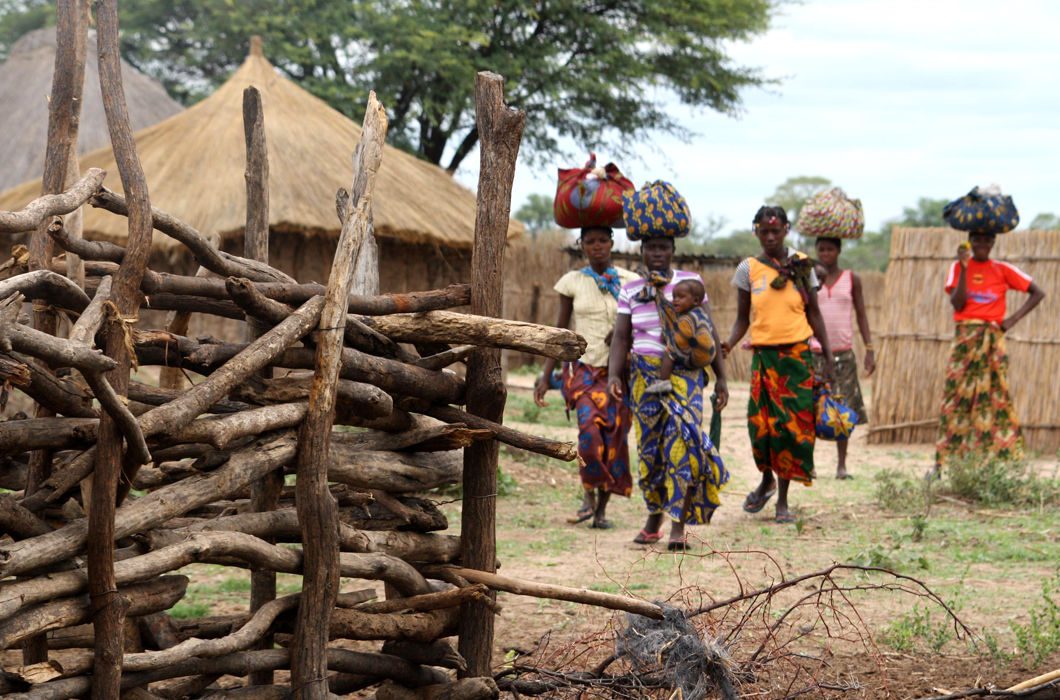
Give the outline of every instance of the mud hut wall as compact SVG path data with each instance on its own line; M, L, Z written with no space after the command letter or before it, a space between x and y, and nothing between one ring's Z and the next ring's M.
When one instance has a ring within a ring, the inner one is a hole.
M883 297L891 302L883 306L876 344L878 365L872 412L874 428L869 438L874 443L935 441L946 367L954 331L953 311L943 290L946 275L958 245L967 235L947 228L930 229L896 229L892 236L891 255ZM1046 293L1046 300L1005 337L1009 358L1009 384L1028 449L1051 455L1060 447L1060 422L1056 417L1056 407L1060 401L1060 385L1054 379L1060 367L1060 302L1056 292L1060 287L1060 236L1056 232L1024 231L999 236L991 258L1007 261L1027 272ZM1009 314L1027 300L1023 293L1010 292L1006 300Z

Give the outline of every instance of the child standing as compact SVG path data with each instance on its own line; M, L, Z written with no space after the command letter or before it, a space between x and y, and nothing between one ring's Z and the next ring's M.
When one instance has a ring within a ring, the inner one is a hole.
M866 375L871 375L875 368L874 350L863 297L861 279L853 271L840 269L838 263L841 250L841 238L818 237L815 246L818 263L817 273L823 284L816 295L832 349L835 365L836 386L833 391L841 402L853 410L858 416L857 424L867 423L867 417L858 379L857 359L853 351L853 318L857 318L857 323L865 348L864 366ZM853 478L847 469L848 439L836 440L838 454L836 476L837 480ZM815 372L822 375L824 358L820 343L814 337L810 342Z
M659 379L648 385L644 392L655 394L669 393L674 389L670 380L676 361L682 369L692 370L708 366L714 356L713 329L710 319L701 305L706 295L704 285L697 279L686 279L674 285L672 302L666 302L664 298L659 299L662 305L671 307L664 311L668 319L663 331L666 348L661 360Z

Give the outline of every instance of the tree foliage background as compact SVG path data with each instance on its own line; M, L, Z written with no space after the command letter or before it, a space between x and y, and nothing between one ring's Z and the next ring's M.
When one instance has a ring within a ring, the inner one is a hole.
M734 114L740 110L740 90L769 82L758 69L736 64L726 52L727 45L763 33L781 0L671 0L665 3L636 0L354 0L139 0L120 5L123 56L136 67L160 80L174 97L188 105L211 91L245 60L250 35L263 36L265 56L290 78L354 119L362 113L369 89L375 91L388 111L391 143L454 171L478 143L474 120L474 75L488 69L505 77L508 103L529 113L523 141L524 155L554 161L564 137L586 149L598 148L626 157L653 135L667 134L688 138L691 134L666 108L674 102ZM1 0L0 53L23 32L46 23L54 3L47 0Z

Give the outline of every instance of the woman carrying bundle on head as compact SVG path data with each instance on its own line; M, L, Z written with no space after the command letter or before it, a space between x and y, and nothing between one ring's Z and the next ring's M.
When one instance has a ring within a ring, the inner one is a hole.
M676 286L689 279L703 286L699 274L672 269L675 239L689 232L689 214L684 198L667 182L654 182L624 196L623 203L628 238L640 241L644 267L637 271L644 277L624 285L619 297L618 317L609 362L609 393L619 401L627 392L622 380L628 367L628 395L632 405L640 466L640 485L649 516L633 542L649 545L661 540L664 517L670 520L668 548L672 551L688 550L685 528L688 524L707 524L720 501L719 493L730 478L712 442L703 429L703 392L707 383L703 367L709 363L717 376L715 410L723 410L728 398L724 366L716 352L717 338L711 323L708 330L710 350L702 352L706 338L697 324L680 324L672 305ZM670 338L678 360L672 367L669 389L662 393L648 393L648 387L658 380L667 342L664 337ZM708 299L701 300L704 318L710 319ZM682 353L681 348L698 350Z
M788 504L788 487L792 479L811 486L814 475L813 451L815 442L814 371L808 340L815 335L820 342L824 359L823 378L830 382L834 380L833 357L816 298L818 283L809 257L785 246L785 238L790 229L786 213L782 207L762 206L753 219L754 233L762 246L762 255L745 259L738 266L732 282L738 289L737 316L727 341L721 345L726 356L750 328L753 352L748 421L754 461L761 474L761 482L744 500L743 509L750 513L758 513L773 495L777 495L775 522L794 523L795 517Z
M857 362L853 349L854 334L853 321L855 317L865 347L864 366L866 375L871 375L875 368L875 355L859 276L852 271L840 269L839 262L843 239L859 239L864 231L864 219L861 202L850 198L839 188L815 195L801 208L796 225L802 235L816 238L815 249L819 266L816 271L822 284L816 296L834 357L837 386L832 389L842 404L855 411L858 425L868 422L859 382ZM837 458L836 479L853 478L847 469L848 437L836 438ZM815 336L809 342L817 375L823 374L824 350Z
M1008 386L1008 361L1003 335L1045 298L1044 291L1025 273L1011 264L989 258L997 237L1018 225L1019 217L1010 197L1002 195L995 184L990 188L977 188L944 208L944 220L955 229L968 231L968 240L957 248L957 259L950 267L944 286L953 308L956 327L946 374L940 417L935 463L927 476L936 478L947 459L969 453L990 455L1013 460L1022 458L1024 446ZM1010 288L1030 295L1017 311L1006 317L1006 293Z
M615 400L607 394L609 346L617 314L618 296L622 284L638 279L635 273L612 265L613 234L611 227L595 226L582 229L579 243L589 263L586 267L565 273L553 287L559 295L560 309L556 327L567 328L573 318L575 331L587 341L586 351L577 361L565 365L561 388L569 411L574 409L578 427L579 475L583 492L582 504L570 522L576 523L591 519L591 528L609 529L614 525L604 516L612 492L628 498L632 490L627 438L631 421L629 408L623 400ZM548 406L544 398L557 360L549 357L534 389L534 399L538 406Z

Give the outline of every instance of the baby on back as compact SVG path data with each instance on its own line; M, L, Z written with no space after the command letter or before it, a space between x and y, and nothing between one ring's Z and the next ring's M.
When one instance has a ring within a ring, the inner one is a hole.
M670 393L673 389L671 377L676 363L683 369L693 370L706 366L714 356L713 337L710 332L711 324L702 306L705 295L704 285L698 279L687 279L679 282L673 287L671 307L673 312L672 323L664 324L664 339L668 348L663 354L658 381L653 382L644 390L648 393Z

